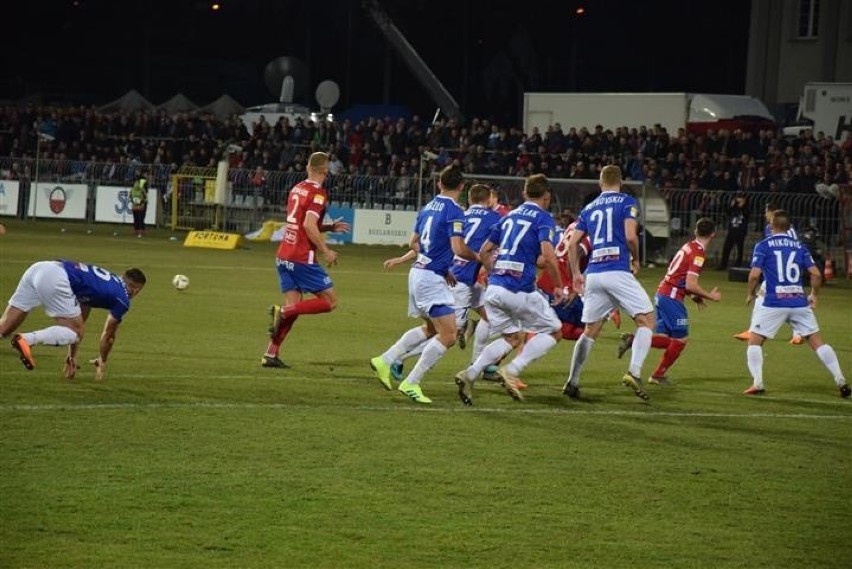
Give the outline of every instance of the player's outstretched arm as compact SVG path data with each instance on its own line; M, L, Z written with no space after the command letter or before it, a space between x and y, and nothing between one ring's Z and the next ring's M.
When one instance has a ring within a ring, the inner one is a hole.
M120 321L111 314L108 314L104 326L99 342L99 355L93 362L96 367L96 372L95 379L100 382L104 380L106 372L106 363L112 348L115 342L117 331Z
M685 291L695 299L696 296L703 300L709 300L715 302L721 301L721 294L717 287L715 287L709 292L701 287L698 282L698 276L692 273L688 273L686 278Z
M404 255L388 259L383 262L383 266L386 270L390 270L397 265L409 262L415 259L417 255L416 251L410 248Z

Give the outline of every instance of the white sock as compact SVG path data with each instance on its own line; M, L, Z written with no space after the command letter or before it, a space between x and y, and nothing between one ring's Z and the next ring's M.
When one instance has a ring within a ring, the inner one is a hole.
M21 334L27 343L31 345L36 345L41 344L45 345L62 346L73 344L79 341L78 333L67 327L57 325L33 332Z
M471 360L473 363L479 357L487 344L491 333L490 330L490 325L488 321L480 319L474 331L474 339Z
M747 350L747 363L749 371L753 379L753 385L759 389L764 389L762 373L763 359L763 355L761 346L754 345L750 345Z
M827 344L822 344L815 352L818 357L833 376L835 383L839 386L845 385L846 381L842 373L836 353L831 346Z
M392 346L381 356L385 363L390 365L396 360L408 352L414 349L420 344L424 342L427 338L426 334L422 327L418 326L409 330L403 334L393 346Z
M428 342L416 364L404 381L415 385L419 384L425 373L435 365L447 351L447 348L439 341L437 335Z
M590 352L595 343L595 340L583 333L575 343L570 366L568 383L579 388L580 374Z
M652 332L650 328L646 327L639 327L635 332L631 348L631 357L629 371L634 377L641 377L642 369L645 360L650 350L652 341Z
M510 363L505 370L512 376L519 376L529 364L543 356L552 348L556 345L557 341L551 334L539 333L534 336L530 341L525 344L523 350Z
M475 380L487 366L497 362L512 350L512 345L501 336L486 346L478 358L465 370L466 376L469 380Z
M429 340L428 338L424 338L422 342L409 351L405 353L396 360L395 359L395 363L401 363L410 358L417 356L422 353L425 347Z

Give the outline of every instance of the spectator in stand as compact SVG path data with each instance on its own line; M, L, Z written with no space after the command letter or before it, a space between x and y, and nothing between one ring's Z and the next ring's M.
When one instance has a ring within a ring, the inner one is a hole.
M733 266L737 267L741 267L743 263L744 247L745 239L748 232L748 199L745 192L740 191L729 201L727 212L728 219L727 232L721 255L721 261L716 270L727 270L732 251L736 248L736 256Z

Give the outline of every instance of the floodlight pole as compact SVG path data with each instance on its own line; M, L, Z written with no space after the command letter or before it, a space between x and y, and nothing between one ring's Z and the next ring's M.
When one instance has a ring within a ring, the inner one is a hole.
M33 203L32 215L31 217L33 221L36 217L37 197L36 193L39 181L39 168L40 152L41 132L37 132L37 147L35 163L34 184L31 184L30 191L29 193Z

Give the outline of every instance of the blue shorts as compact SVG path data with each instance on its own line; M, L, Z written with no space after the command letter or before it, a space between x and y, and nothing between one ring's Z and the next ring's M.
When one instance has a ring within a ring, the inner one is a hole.
M554 311L561 322L571 324L580 327L584 326L582 319L582 314L584 305L581 297L577 296L570 305L562 304L553 306ZM553 299L553 295L546 295L552 304Z
M300 292L317 293L333 287L332 281L324 269L321 265L296 263L280 259L276 259L276 268L279 276L280 288L282 292L286 292L296 290Z
M656 333L668 335L670 338L681 339L687 337L689 332L688 314L685 304L681 301L657 294L655 300L657 320L656 327Z

